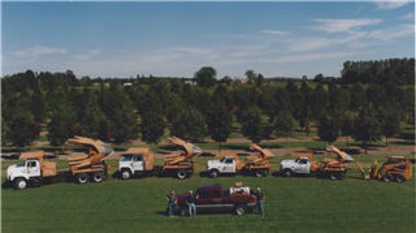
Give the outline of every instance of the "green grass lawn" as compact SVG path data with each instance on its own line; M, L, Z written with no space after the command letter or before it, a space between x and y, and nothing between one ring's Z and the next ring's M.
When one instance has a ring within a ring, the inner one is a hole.
M206 161L213 157L199 157L196 172L189 180L183 181L171 178L160 178L154 177L124 181L110 178L99 184L77 185L73 183L56 183L37 188L32 188L21 191L10 189L2 189L2 232L131 232L285 232L389 232L412 232L416 231L415 208L415 180L413 179L402 184L361 180L355 164L350 164L354 169L348 172L347 178L341 182L315 178L284 178L271 176L264 178L245 177L239 176L214 179L198 177L198 173L205 169ZM171 188L180 193L204 184L221 183L227 188L237 181L241 181L253 188L261 187L266 197L265 207L267 216L263 217L256 214L250 214L240 217L229 214L200 215L195 218L183 217L167 218L163 213L166 208L165 195ZM354 159L359 160L367 168L376 157L382 163L388 155L355 155ZM277 165L271 169L276 170L281 160L289 157L274 157L271 162ZM2 161L3 180L7 166L17 161ZM67 169L66 161L59 160L57 166L61 169ZM112 173L117 167L117 160L109 160ZM321 155L315 159L322 159Z

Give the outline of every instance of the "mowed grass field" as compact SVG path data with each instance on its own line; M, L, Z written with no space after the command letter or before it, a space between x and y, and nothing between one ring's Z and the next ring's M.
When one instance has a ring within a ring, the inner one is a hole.
M56 183L19 191L8 189L2 189L2 232L9 232L278 232L416 232L415 178L402 184L362 180L355 164L350 165L354 168L349 171L345 180L335 181L311 177L287 178L270 176L263 178L237 176L212 179L199 176L199 172L205 169L206 161L213 157L199 157L196 173L189 179L184 181L172 178L162 178L154 177L124 181L109 177L104 183L80 185L69 183ZM168 218L164 214L166 207L165 196L170 189L175 189L178 194L205 184L219 183L227 188L238 181L242 181L252 188L261 187L266 197L265 205L266 215L262 217L256 214L249 214L240 217L229 214L219 214L199 215L195 218L183 217ZM355 159L360 161L365 167L369 167L375 157L382 163L388 155L354 155ZM2 176L4 181L7 167L17 161L2 161ZM272 170L276 171L281 160L290 156L283 157L275 157L270 161L275 164ZM66 161L58 160L58 165L62 170L66 170ZM117 167L117 160L110 160L112 173ZM322 159L321 155L315 159Z

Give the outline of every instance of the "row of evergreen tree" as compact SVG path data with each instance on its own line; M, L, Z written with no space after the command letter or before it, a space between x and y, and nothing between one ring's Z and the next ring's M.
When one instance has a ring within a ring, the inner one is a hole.
M357 82L361 82L367 84L384 84L388 85L392 84L405 85L414 85L415 58L405 59L390 59L375 61L355 61L357 62L348 61L344 63L342 73L341 71L342 77L341 81L346 84L352 84Z
M414 89L393 85L385 85L377 84L367 85L357 82L352 85L337 84L336 82L324 83L313 83L306 80L297 82L290 80L283 84L265 83L262 75L249 70L246 74L249 82L244 84L221 80L217 82L215 69L211 67L202 67L195 75L196 85L189 84L180 79L139 78L130 86L123 86L118 79L101 80L97 86L93 85L94 81L81 83L72 72L50 74L46 72L36 74L30 71L13 75L2 79L2 144L22 147L30 144L38 137L43 127L47 127L47 137L51 145L62 145L70 136L79 135L120 143L139 138L148 143L158 143L166 132L191 141L200 141L209 136L217 142L225 142L233 130L232 123L236 120L241 126L241 133L254 142L275 137L288 137L294 130L299 128L309 133L313 125L317 125L319 137L326 142L335 142L340 135L351 136L356 140L366 143L380 140L382 135L391 137L399 133L401 121L414 122Z

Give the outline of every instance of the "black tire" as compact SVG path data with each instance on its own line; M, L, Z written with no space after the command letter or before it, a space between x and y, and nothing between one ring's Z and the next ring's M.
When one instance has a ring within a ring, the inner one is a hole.
M337 180L337 175L336 174L331 172L331 173L328 174L328 177L329 179L335 181L333 180Z
M180 208L179 213L179 215L184 217L185 216L187 215L187 209L185 208Z
M390 174L389 173L385 174L385 175L382 179L383 181L387 183L393 181L394 179L394 177Z
M396 175L395 177L395 181L399 183L402 183L406 181L406 178L402 175Z
M242 205L237 205L234 210L235 214L239 216L241 216L245 215L245 214L247 211L246 206Z
M26 179L22 178L16 178L14 182L14 188L17 190L21 190L25 189L28 185L28 181L27 183Z
M84 173L81 173L77 175L76 178L76 182L79 184L83 184L88 183L89 179L89 178L88 174Z
M209 171L209 176L212 178L217 178L220 174L218 170L217 169L213 169Z
M284 169L282 175L285 177L292 177L293 175L293 171L290 169Z
M120 175L121 179L126 180L131 178L132 174L131 174L130 170L126 169L123 169L120 173Z
M93 173L92 176L92 180L97 183L99 183L103 181L105 177L104 173L102 172L95 172L97 173Z
M255 177L262 178L260 177L265 177L265 173L262 171L255 171L254 173Z
M188 172L185 170L179 170L177 174L177 177L182 180L186 179L188 176Z

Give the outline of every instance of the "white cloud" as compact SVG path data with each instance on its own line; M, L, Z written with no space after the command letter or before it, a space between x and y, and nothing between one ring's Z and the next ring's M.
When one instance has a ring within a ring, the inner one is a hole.
M362 18L358 18L356 19L315 19L314 21L318 23L320 25L313 26L312 28L319 31L322 31L330 33L335 33L346 32L350 33L357 29L359 29L364 26L368 26L377 24L383 21L380 19Z
M281 57L276 59L263 59L262 62L277 63L283 63L302 62L313 61L326 59L333 58L342 57L353 56L359 54L358 52L334 52L330 53L308 53L292 55L284 56Z
M271 35L277 35L282 36L287 35L290 33L286 31L276 30L263 30L259 32L262 34Z
M74 58L78 60L87 60L91 59L96 56L102 53L102 50L98 49L91 49L93 50L89 50L82 54L79 54L73 55L73 59Z
M403 20L413 20L414 18L414 14L413 13L409 13L405 15L398 18L398 19Z
M396 9L402 7L408 3L410 3L410 1L406 0L389 0L385 1L378 1L374 3L377 5L377 9L384 10L391 10Z
M37 57L43 55L61 54L65 54L67 51L64 49L60 48L56 48L41 46L36 46L28 48L26 48L21 50L13 51L12 51L9 53L17 57L22 58L33 57Z

